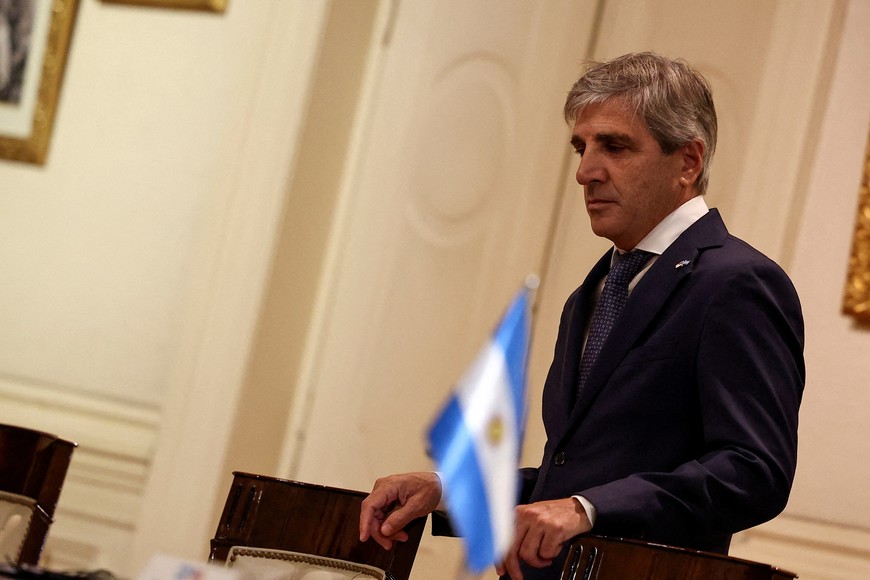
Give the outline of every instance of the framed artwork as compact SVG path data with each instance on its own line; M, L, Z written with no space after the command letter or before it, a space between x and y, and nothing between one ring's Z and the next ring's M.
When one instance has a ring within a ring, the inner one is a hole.
M221 12L225 11L228 0L103 0L104 2L109 3L123 4L154 7L182 9L202 10L206 11Z
M0 158L40 164L45 162L77 8L78 0L0 0Z
M843 312L853 316L861 323L870 323L870 139L868 139L862 182L859 193L859 199L846 285L843 307Z

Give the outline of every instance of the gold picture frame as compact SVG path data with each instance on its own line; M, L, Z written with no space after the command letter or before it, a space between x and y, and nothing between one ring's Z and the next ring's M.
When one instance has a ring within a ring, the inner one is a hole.
M851 254L849 260L847 279L843 304L843 312L854 317L858 321L862 323L870 323L870 138L868 138L862 182L859 192L859 198Z
M216 12L225 12L228 0L102 0L106 3L124 4L150 7L180 9L209 11Z
M32 0L28 17L27 29L22 32L10 25L6 27L6 36L11 39L18 33L23 39L20 51L12 55L16 59L11 68L16 67L15 90L14 97L4 96L0 103L0 158L39 164L45 163L78 5L78 0Z

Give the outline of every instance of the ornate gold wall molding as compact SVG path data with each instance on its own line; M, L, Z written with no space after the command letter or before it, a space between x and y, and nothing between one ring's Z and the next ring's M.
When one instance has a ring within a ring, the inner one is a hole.
M228 0L103 0L104 2L111 3L137 5L151 7L200 10L218 12L225 12Z
M843 312L853 316L859 321L865 323L870 323L870 139L868 139L862 183L859 193L859 199L854 232L843 305Z
M36 88L35 105L32 109L32 115L27 115L32 107L26 107L21 103L0 103L0 114L16 125L15 118L21 118L30 131L26 135L0 133L0 158L39 164L43 164L46 158L72 35L79 0L53 0L34 4L35 19L45 18L49 19L46 43L41 65L29 73L34 79L27 79L28 72L22 81L25 85L24 92L29 90L25 87L32 82ZM38 52L31 47L27 50L32 54Z

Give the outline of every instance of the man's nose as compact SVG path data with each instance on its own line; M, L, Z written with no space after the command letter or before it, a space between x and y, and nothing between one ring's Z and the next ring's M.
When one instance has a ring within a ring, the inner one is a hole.
M582 156L576 173L576 180L581 185L588 185L593 182L601 182L606 179L606 175L601 165L596 160L594 154L587 153Z

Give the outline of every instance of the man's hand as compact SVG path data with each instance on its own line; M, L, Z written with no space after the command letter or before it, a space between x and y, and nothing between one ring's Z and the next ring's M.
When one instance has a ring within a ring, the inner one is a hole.
M590 531L592 526L582 505L574 498L544 501L526 505L521 505L516 508L516 524L514 541L503 562L495 568L500 575L508 574L512 580L523 580L519 562L523 561L532 567L539 568L550 565L552 561L560 552L564 543L575 536Z
M442 491L439 477L434 472L419 472L405 474L393 475L377 480L371 493L362 501L360 517L360 541L366 541L371 537L386 550L392 549L394 541L406 541L408 537L403 528L414 519L427 515L436 509L440 501Z

